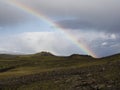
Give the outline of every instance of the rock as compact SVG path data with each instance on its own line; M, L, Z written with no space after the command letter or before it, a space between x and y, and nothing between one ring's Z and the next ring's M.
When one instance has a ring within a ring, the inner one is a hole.
M103 66L102 71L105 71L105 68Z
M108 88L111 88L113 86L111 85L107 85Z
M91 77L93 75L90 73L86 75L88 76L86 77Z
M98 85L94 85L92 86L93 90L99 90Z
M99 90L105 88L105 84L102 84L98 85L98 88Z

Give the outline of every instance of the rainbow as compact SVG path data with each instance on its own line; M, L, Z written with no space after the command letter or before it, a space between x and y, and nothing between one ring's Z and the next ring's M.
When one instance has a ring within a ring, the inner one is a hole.
M88 55L92 55L90 56L97 58L97 55L94 53L93 52L82 40L80 41L76 38L74 38L76 37L68 32L66 31L68 30L66 30L59 25L57 24L45 15L41 13L26 5L22 3L17 1L18 0L6 0L6 4L7 3L20 9L28 13L33 15L34 16L35 16L41 20L42 20L51 25L52 26L53 26L58 30L64 34L65 34L65 36L69 39L76 45L84 52Z

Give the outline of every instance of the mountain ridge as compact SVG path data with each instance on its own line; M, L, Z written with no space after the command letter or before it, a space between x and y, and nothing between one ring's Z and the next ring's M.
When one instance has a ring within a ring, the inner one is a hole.
M14 57L12 58L19 56L38 56L36 57L42 56L46 57L47 56L62 57L73 57L71 58L78 57L88 57L95 58L89 55L77 54L72 54L68 56L58 56L53 54L53 53L45 51L43 51L33 54L21 54L23 55L19 54L15 55L17 54L0 54L0 58L4 58L5 56L7 58L12 57L10 58ZM114 54L103 57L97 58L100 59L110 57L115 57L120 55L120 53L115 53L117 54Z

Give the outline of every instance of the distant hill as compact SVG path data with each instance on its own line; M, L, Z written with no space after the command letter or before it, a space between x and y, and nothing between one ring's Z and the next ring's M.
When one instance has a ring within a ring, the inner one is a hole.
M10 59L15 58L19 55L14 55L6 54L0 54L0 59Z
M80 57L92 58L91 56L87 55L74 54L73 54L68 57L75 58L82 58Z
M12 59L12 58L16 58L20 56L21 57L21 56L30 56L31 57L32 56L32 57L41 57L42 56L42 57L46 57L46 56L54 56L54 57L58 57L50 52L42 51L43 52L35 53L35 54L25 54L25 55L19 55L17 54L17 55L14 55L14 54L0 54L0 59L4 58L3 59ZM69 56L66 56L66 57L70 57L70 58L93 58L92 56L89 55L73 54ZM112 58L112 57L119 57L120 55L119 53L118 54L114 54L114 55L106 56L106 57L101 57L101 60L102 58ZM64 57L64 56L61 56L61 57ZM58 56L59 57L59 56Z
M42 52L34 54L36 56L56 56L52 54L53 53L43 51Z

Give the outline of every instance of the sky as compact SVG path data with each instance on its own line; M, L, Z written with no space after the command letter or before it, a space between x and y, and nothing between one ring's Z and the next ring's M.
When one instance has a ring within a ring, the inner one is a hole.
M103 57L114 54L119 53L120 53L120 4L119 6L120 2L119 0L0 0L0 53L21 54L28 54L35 53L43 51L47 51L52 53L56 55L65 55L63 56L74 54L89 54L93 53L98 57ZM27 7L31 10L25 9L21 6ZM88 48L90 53L87 52ZM30 12L30 10L34 12L34 13ZM80 46L82 45L83 47Z

